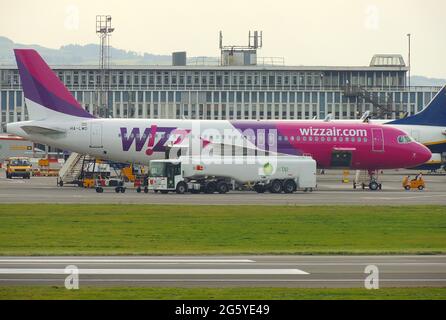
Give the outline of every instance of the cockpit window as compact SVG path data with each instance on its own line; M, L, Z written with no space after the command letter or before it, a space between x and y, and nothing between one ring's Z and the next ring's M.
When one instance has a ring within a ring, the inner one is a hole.
M398 139L398 143L403 144L407 144L413 141L413 140L410 136L406 135L402 136L398 136L397 141Z

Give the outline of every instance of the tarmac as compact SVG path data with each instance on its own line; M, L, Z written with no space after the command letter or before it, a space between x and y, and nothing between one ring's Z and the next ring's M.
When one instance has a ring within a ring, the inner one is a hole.
M74 257L0 257L0 285L63 285L68 274L65 268L69 265L78 269L80 285L121 286L222 287L290 287L313 288L361 288L370 282L370 271L380 287L446 287L446 256L220 256L192 256L84 257ZM58 187L54 177L33 177L29 180L4 178L4 172L0 171L0 203L78 203L93 204L97 203L132 204L248 205L406 205L446 204L446 175L424 175L428 187L423 191L416 190L406 191L401 186L402 177L415 172L399 171L389 171L380 177L384 189L379 192L352 188L353 175L348 183L342 183L342 172L331 171L318 176L318 188L312 192L297 192L293 194L258 194L254 192L232 191L227 194L183 194L137 193L132 185L128 183L126 192L117 194L112 188L99 195L95 190L70 186Z
M389 287L444 287L446 283L446 256L221 256L181 256L118 257L0 257L0 285L64 285L66 276L78 272L79 286L147 286L178 287L275 287L308 288L362 288L373 283L380 288Z
M8 179L4 178L4 172L0 171L0 203L76 203L91 204L95 203L114 204L177 204L200 205L303 205L408 205L446 205L446 175L425 175L427 188L422 191L417 190L405 191L402 187L401 182L404 176L409 174L413 175L417 172L397 171L390 171L380 177L383 187L382 191L374 191L358 189L354 190L352 185L353 175L350 175L350 183L342 183L342 173L334 171L318 176L318 188L312 192L299 191L293 194L259 194L248 191L232 191L227 194L189 194L179 195L175 193L163 194L150 192L146 194L137 192L131 184L127 184L127 192L116 194L113 188L106 190L101 194L96 193L94 189L86 189L73 186L57 187L55 177L33 177L29 180L24 180L20 178Z

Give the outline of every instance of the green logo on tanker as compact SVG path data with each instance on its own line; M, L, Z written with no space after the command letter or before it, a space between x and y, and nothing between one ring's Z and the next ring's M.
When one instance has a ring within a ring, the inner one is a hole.
M267 175L267 176L272 174L273 172L273 167L270 163L266 163L263 167L264 174Z

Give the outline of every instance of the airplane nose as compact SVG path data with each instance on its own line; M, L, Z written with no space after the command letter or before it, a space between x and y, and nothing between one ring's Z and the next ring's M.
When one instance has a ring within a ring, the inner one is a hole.
M415 163L416 161L416 165L420 165L425 163L429 161L431 159L432 155L431 151L425 146L420 144L419 144L417 149L413 154L413 159Z

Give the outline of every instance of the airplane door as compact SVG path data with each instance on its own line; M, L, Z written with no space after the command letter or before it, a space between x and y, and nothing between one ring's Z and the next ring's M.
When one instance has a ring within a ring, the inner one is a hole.
M372 131L372 151L375 152L384 152L384 140L383 129L381 128L373 128Z
M101 148L103 147L102 142L102 123L91 123L90 128L90 148Z

